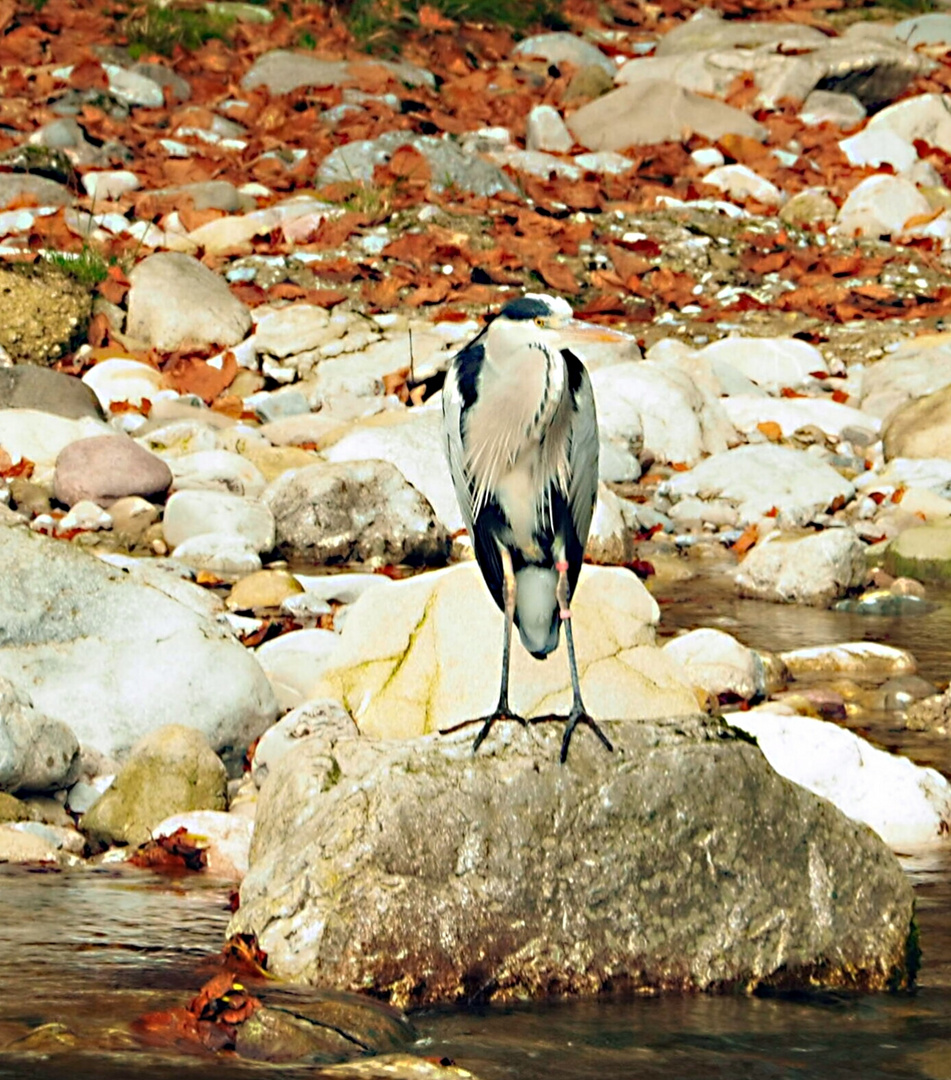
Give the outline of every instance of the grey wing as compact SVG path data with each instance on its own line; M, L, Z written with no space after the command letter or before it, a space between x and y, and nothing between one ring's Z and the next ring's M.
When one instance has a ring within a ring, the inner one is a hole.
M568 495L569 508L579 542L583 550L587 539L597 497L599 469L599 435L593 389L587 372L577 360L581 373L573 372L571 391L574 401L574 408L570 423L570 442L569 459L570 479Z
M442 393L442 407L448 464L453 484L462 515L470 535L473 531L474 517L474 501L473 494L464 463L466 458L462 426L462 417L464 401L459 382L459 369L457 363L453 361L447 373Z

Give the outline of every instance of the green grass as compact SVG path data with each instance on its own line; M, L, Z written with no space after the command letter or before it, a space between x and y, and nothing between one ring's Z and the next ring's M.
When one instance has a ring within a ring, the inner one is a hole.
M215 38L228 41L235 22L233 18L209 12L203 8L160 7L152 3L132 8L121 26L128 40L128 50L134 60L144 55L155 53L170 57L178 47L186 51L196 51L207 41Z
M566 29L568 25L560 14L560 0L432 0L428 5L443 15L458 22L470 22L505 28L518 35L538 25L548 29ZM418 10L427 0L340 0L338 7L355 39L368 51L397 51L401 35L419 25Z
M43 258L47 264L70 276L86 288L91 289L106 279L108 275L108 262L104 256L89 245L85 244L79 253L61 252L47 252Z

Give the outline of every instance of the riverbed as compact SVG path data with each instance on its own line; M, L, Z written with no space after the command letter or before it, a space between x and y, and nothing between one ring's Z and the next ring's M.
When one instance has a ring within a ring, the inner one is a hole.
M806 1077L951 1079L951 845L938 852L902 853L902 863L915 888L923 956L917 987L913 992L864 996L820 992L810 995L668 996L433 1011L412 1017L421 1038L414 1050L430 1058L448 1057L485 1080L566 1080L740 1077L751 1080ZM105 1080L133 1075L148 1078L319 1075L312 1066L295 1068L146 1050L132 1036L129 1025L143 1013L185 1004L213 972L228 920L229 885L196 875L174 878L128 867L105 867L55 871L0 866L0 1047L0 1078L63 1077ZM926 616L884 619L738 600L710 583L701 590L696 582L655 589L663 609L662 632L698 625L718 626L753 646L772 650L866 638L908 648L917 656L921 675L945 685L951 609L947 596ZM948 772L951 758L944 737L904 731L887 714L849 718L878 742Z

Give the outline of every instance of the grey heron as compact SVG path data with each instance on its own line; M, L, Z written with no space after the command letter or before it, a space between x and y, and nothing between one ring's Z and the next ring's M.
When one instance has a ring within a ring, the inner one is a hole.
M566 300L541 294L530 294L510 302L451 362L443 389L443 413L450 473L479 566L492 597L505 615L500 693L495 711L474 721L483 723L472 746L475 753L497 719L527 722L509 707L508 695L511 631L514 622L526 650L539 660L555 650L564 624L573 696L561 750L561 762L566 760L572 734L579 723L589 725L609 752L613 746L586 710L582 700L572 629L570 603L578 578L598 491L598 433L594 397L586 368L568 346L598 340L625 341L622 334L576 321Z

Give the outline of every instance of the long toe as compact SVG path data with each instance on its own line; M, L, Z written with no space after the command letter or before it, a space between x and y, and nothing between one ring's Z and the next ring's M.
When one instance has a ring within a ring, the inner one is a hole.
M498 708L489 716L481 718L483 725L476 737L473 744L473 753L475 753L486 737L494 723L499 720L509 720L516 721L526 727L526 719L506 708Z
M573 710L569 717L562 744L560 758L562 765L566 762L571 739L575 729L579 723L585 724L591 728L608 751L613 752L613 745L595 721L585 712L580 710L576 712Z

